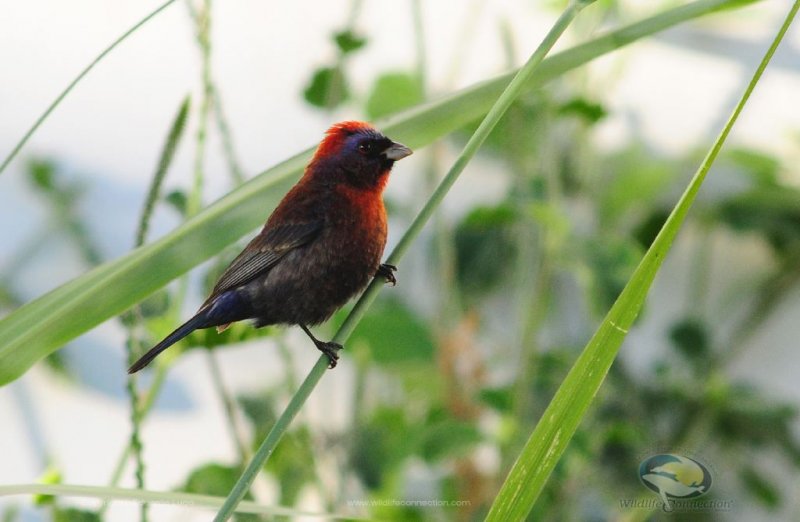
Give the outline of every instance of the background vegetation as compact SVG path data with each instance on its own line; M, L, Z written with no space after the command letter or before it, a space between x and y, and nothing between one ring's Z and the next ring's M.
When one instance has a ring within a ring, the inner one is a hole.
M613 73L600 86L579 70L520 96L481 149L476 167L491 171L497 197L463 199L454 211L438 213L399 268L399 287L383 292L351 335L345 355L353 392L326 406L348 421L329 424L322 415L297 418L267 463L251 498L262 504L382 519L483 519L516 457L573 363L629 279L711 143L698 143L696 151L678 156L662 153L639 135L612 149L598 145L595 135L612 110L604 94L613 90ZM715 164L715 183L696 204L654 299L649 301L626 349L647 357L619 357L529 517L535 520L595 520L648 519L650 510L621 510L619 500L649 496L634 475L642 458L660 451L683 452L713 465L715 484L708 497L730 500L763 518L798 514L790 483L800 464L796 402L775 398L734 369L749 353L769 351L759 336L797 295L800 272L800 201L796 163L748 145L727 147ZM197 332L161 362L147 382L127 381L132 434L109 483L113 487L135 476L133 485L147 489L147 439L142 430L175 361L194 350L204 350L210 371L194 378L211 380L223 406L237 458L201 463L173 487L178 491L225 497L298 386L300 343L283 330L237 326L223 333ZM130 230L131 246L147 243L153 209L167 209L181 220L203 219L208 154L224 157L231 189L245 180L211 66L213 12L209 1L189 8L202 63L199 94L181 102L170 127L136 230ZM373 73L368 90L354 89L352 62L373 43L366 21L359 22L360 2L355 1L345 24L330 37L333 59L310 72L302 96L309 108L336 120L341 115L377 120L437 98L428 79L425 43L436 36L424 33L420 2L411 2L418 53L412 69ZM79 252L87 270L106 261L81 210L85 179L65 169L58 158L24 157L26 179L49 223L3 260L0 282L0 304L9 314L29 299L18 283L31 261L49 254L47 246L56 236ZM130 357L168 332L202 294L240 247L234 244L191 276L160 290L116 319ZM404 230L478 124L478 118L419 152L415 165L421 172L411 198L387 193L393 231ZM223 375L227 351L252 341L268 345L284 371L258 389L240 390ZM58 520L103 520L110 505L80 506L53 496L38 496L36 510L6 502L4 520L17 520L34 511ZM571 31L581 42L601 24L614 28L631 21L614 2L597 2ZM194 176L186 186L172 186L167 178L172 157L182 146L194 154ZM85 383L59 350L43 359L51 375L79 388ZM720 276L744 247L764 261L736 278ZM497 58L512 68L530 51L515 49L506 28L505 55ZM42 480L65 483L56 459ZM736 513L695 513L698 519L736 518ZM271 198L278 198L290 181L277 177ZM348 312L344 309L327 327L332 334ZM208 134L220 136L220 150L209 149ZM438 505L412 505L416 501L443 501Z

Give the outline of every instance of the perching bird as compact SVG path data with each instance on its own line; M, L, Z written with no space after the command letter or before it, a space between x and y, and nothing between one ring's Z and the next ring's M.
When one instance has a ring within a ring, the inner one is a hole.
M220 332L234 322L251 319L256 327L278 324L299 325L319 349L329 357L331 368L335 367L341 345L316 339L307 327L326 321L334 312L366 287L371 278L379 275L394 284L393 266L380 263L387 236L387 220L382 194L394 162L412 154L411 149L386 137L366 122L348 121L331 126L299 182L289 191L268 219L262 230L234 260L221 276L207 299L195 315L151 349L129 368L128 373L135 373L151 362L157 355L195 330L214 327Z

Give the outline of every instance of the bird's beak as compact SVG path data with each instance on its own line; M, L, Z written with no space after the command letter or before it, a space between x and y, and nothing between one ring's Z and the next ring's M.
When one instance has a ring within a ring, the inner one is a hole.
M387 159L395 161L402 159L412 154L413 152L411 149L399 143L392 143L383 153Z

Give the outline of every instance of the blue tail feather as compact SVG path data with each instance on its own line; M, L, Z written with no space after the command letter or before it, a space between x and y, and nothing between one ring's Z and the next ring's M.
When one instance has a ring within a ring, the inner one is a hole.
M195 330L239 321L250 317L250 311L242 297L235 289L216 296L193 317L183 324L152 348L128 369L129 374L135 373L145 367L160 353L185 337Z
M206 327L207 320L205 311L201 311L171 333L165 338L151 349L139 359L128 369L128 373L132 374L140 370L146 366L157 356L163 351L174 344L187 336L196 329Z

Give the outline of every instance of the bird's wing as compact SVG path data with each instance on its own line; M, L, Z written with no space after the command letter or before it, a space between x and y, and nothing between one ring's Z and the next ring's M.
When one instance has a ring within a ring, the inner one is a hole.
M309 242L317 236L322 228L322 221L297 223L275 226L264 231L255 238L251 242L234 260L220 277L213 290L210 299L228 290L241 285L268 271L288 252Z

